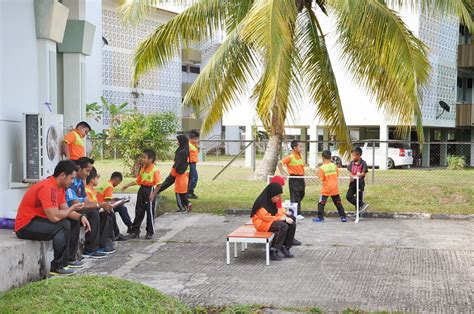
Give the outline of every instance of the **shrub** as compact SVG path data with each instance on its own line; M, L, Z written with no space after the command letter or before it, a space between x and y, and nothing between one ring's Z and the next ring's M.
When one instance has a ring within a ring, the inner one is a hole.
M447 162L448 166L447 166L449 170L459 170L464 169L466 165L465 158L462 156L457 156L451 155L447 157Z
M161 160L169 159L172 155L172 149L174 141L170 141L170 137L175 134L178 128L178 119L174 113L168 112L167 113L155 114L151 115L135 114L127 116L121 123L112 129L111 133L117 140L115 144L124 160L126 166L132 169L132 175L140 159L143 149L148 148L154 149L157 154L157 158Z

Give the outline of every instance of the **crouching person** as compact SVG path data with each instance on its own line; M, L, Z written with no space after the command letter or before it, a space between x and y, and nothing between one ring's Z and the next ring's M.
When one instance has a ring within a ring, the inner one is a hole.
M294 237L296 230L296 225L293 219L286 214L284 208L278 208L277 204L280 199L283 191L281 185L277 183L270 183L261 193L254 203L251 214L252 221L254 226L258 231L267 232L274 232L274 237L271 246L270 255L270 259L274 261L278 261L282 260L278 253L281 252L285 257L290 258L295 256L290 251L290 249L293 245Z
M70 265L78 268L83 266L82 262L74 260L77 249L79 230L79 224L83 226L86 233L90 232L90 227L87 217L81 214L83 204L75 204L68 207L65 195L65 190L72 182L76 174L76 166L74 162L70 161L60 161L56 167L52 176L33 185L25 194L19 206L16 218L15 226L15 230L17 237L22 239L44 241L52 240L54 253L54 257L51 263L51 274L64 275L71 275L76 272L68 266Z
M66 191L66 199L69 206L82 203L84 207L84 213L90 222L91 232L87 233L85 237L85 242L83 256L89 258L98 259L106 257L107 255L115 252L113 244L110 240L110 236L113 226L108 219L103 219L101 224L101 212L113 213L112 206L106 202L100 202L88 200L84 182L91 173L93 169L94 160L87 157L82 157L76 161L78 169L75 177L72 183Z

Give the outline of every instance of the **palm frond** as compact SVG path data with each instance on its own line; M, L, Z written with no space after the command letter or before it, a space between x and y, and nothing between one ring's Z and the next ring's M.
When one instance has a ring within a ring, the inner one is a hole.
M300 17L298 22L299 28L297 44L300 50L300 54L306 57L302 66L302 70L306 89L311 97L316 106L316 116L322 120L327 126L331 134L335 134L339 143L339 149L342 154L346 154L350 152L351 148L351 141L345 118L336 80L327 48L324 37L319 26L317 18L309 6L306 9Z
M138 23L148 14L151 9L159 7L161 5L172 5L185 6L192 5L199 0L120 0L120 10L125 20L129 22L134 24Z
M242 36L244 41L255 47L262 55L262 59L265 60L263 75L258 85L258 98L256 106L257 112L264 125L282 128L288 113L292 108L289 104L290 92L294 76L294 44L296 19L298 14L294 0L261 0L256 2L248 16L242 30Z
M371 96L375 97L377 103L380 108L393 118L393 122L399 125L399 130L408 130L412 124L414 116L418 131L418 135L421 141L423 136L421 121L420 100L419 92L429 79L430 66L425 45L411 33L397 14L383 3L377 0L357 1L340 0L331 2L337 16L338 43L340 44L346 67L353 75L356 81L364 87Z
M474 7L472 0L385 0L384 2L393 7L397 7L401 8L406 7L412 10L421 10L421 12L428 14L440 14L440 16L447 15L454 15L460 18L464 25L465 25L472 31L474 31L474 26L472 18L472 15Z
M160 67L171 61L173 57L180 54L180 50L182 46L187 47L193 42L199 43L204 40L212 38L216 31L225 25L225 15L226 9L225 5L226 1L216 0L201 0L188 8L168 22L160 26L146 39L140 43L135 53L134 61L135 65L133 80L137 83L138 77L155 67Z
M219 122L225 112L239 104L239 100L246 92L251 81L255 79L258 72L259 64L258 57L255 53L252 48L240 39L239 33L242 28L242 24L239 24L227 37L223 43L209 61L186 94L184 100L184 105L192 107L196 113L204 113L205 117L201 130L203 134L209 133L215 124Z

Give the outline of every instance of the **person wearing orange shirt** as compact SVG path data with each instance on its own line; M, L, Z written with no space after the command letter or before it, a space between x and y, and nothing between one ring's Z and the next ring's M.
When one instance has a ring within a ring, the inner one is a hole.
M76 174L76 165L71 161L61 161L55 168L53 175L37 183L28 189L22 199L18 209L15 224L15 232L18 238L22 239L42 241L47 241L52 240L54 256L50 268L51 274L64 275L71 275L76 272L70 268L82 268L84 263L75 259L78 246L80 224L84 227L86 233L90 232L90 225L86 216L82 214L83 204L75 204L68 207L66 199L65 190L72 182Z
M154 200L161 180L161 175L159 170L155 164L156 154L154 150L148 149L144 149L142 156L142 163L143 165L135 181L133 181L123 186L122 191L124 191L129 187L136 185L140 185L137 195L136 207L135 208L135 217L133 222L129 239L139 238L141 224L146 214L147 218L146 223L146 235L145 239L152 239L154 234L154 218L155 204Z
M198 196L194 193L198 180L197 164L199 157L199 132L195 131L191 131L189 134L189 168L190 166L189 176L188 199L198 199Z
M304 160L301 155L301 153L303 150L303 146L301 142L294 139L291 143L292 152L286 157L278 163L279 170L282 175L287 176L304 176L305 172L304 168L305 166ZM292 203L298 203L298 214L301 215L301 203L305 195L305 178L289 178L289 184L290 198ZM287 171L284 170L283 166L286 166Z
M105 202L118 201L122 199L113 198L113 192L114 188L121 184L123 179L123 175L119 172L113 172L110 178L110 180L101 184L96 188L97 192L97 197L100 202ZM114 212L118 212L123 222L127 228L127 233L130 234L131 233L132 223L130 216L129 216L127 207L123 204L120 204L114 207ZM113 228L116 241L124 241L128 239L121 234L115 218Z
M339 178L339 170L336 165L332 162L331 157L331 153L328 149L322 152L323 163L319 169L319 177L322 182L322 186L320 200L318 204L318 217L314 218L313 221L318 222L324 222L324 208L326 204L329 197L331 197L338 211L340 218L342 222L347 222L346 214L343 207L341 198L339 194L338 182Z
M289 251L293 244L294 237L296 230L296 225L291 217L287 216L284 208L278 208L277 204L280 199L283 192L282 186L277 183L270 183L257 198L252 207L251 216L253 224L256 230L263 232L274 232L274 237L272 241L270 253L270 259L274 261L281 261L281 258L278 254L279 250L285 257L290 258L295 256Z
M79 122L74 130L70 132L64 137L62 145L62 153L65 157L65 159L74 160L74 161L86 156L85 142L85 138L92 129L88 123L84 121Z

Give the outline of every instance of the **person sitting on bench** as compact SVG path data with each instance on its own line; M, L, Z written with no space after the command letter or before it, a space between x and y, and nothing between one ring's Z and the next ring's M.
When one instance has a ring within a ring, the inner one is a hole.
M287 259L295 256L289 251L292 246L296 229L296 225L292 219L286 215L284 208L278 208L277 204L280 199L283 192L281 184L276 183L270 183L257 198L253 205L251 216L254 227L259 231L266 232L273 232L274 236L271 247L270 254L270 259L274 261L281 261L281 257L277 254L279 250Z

